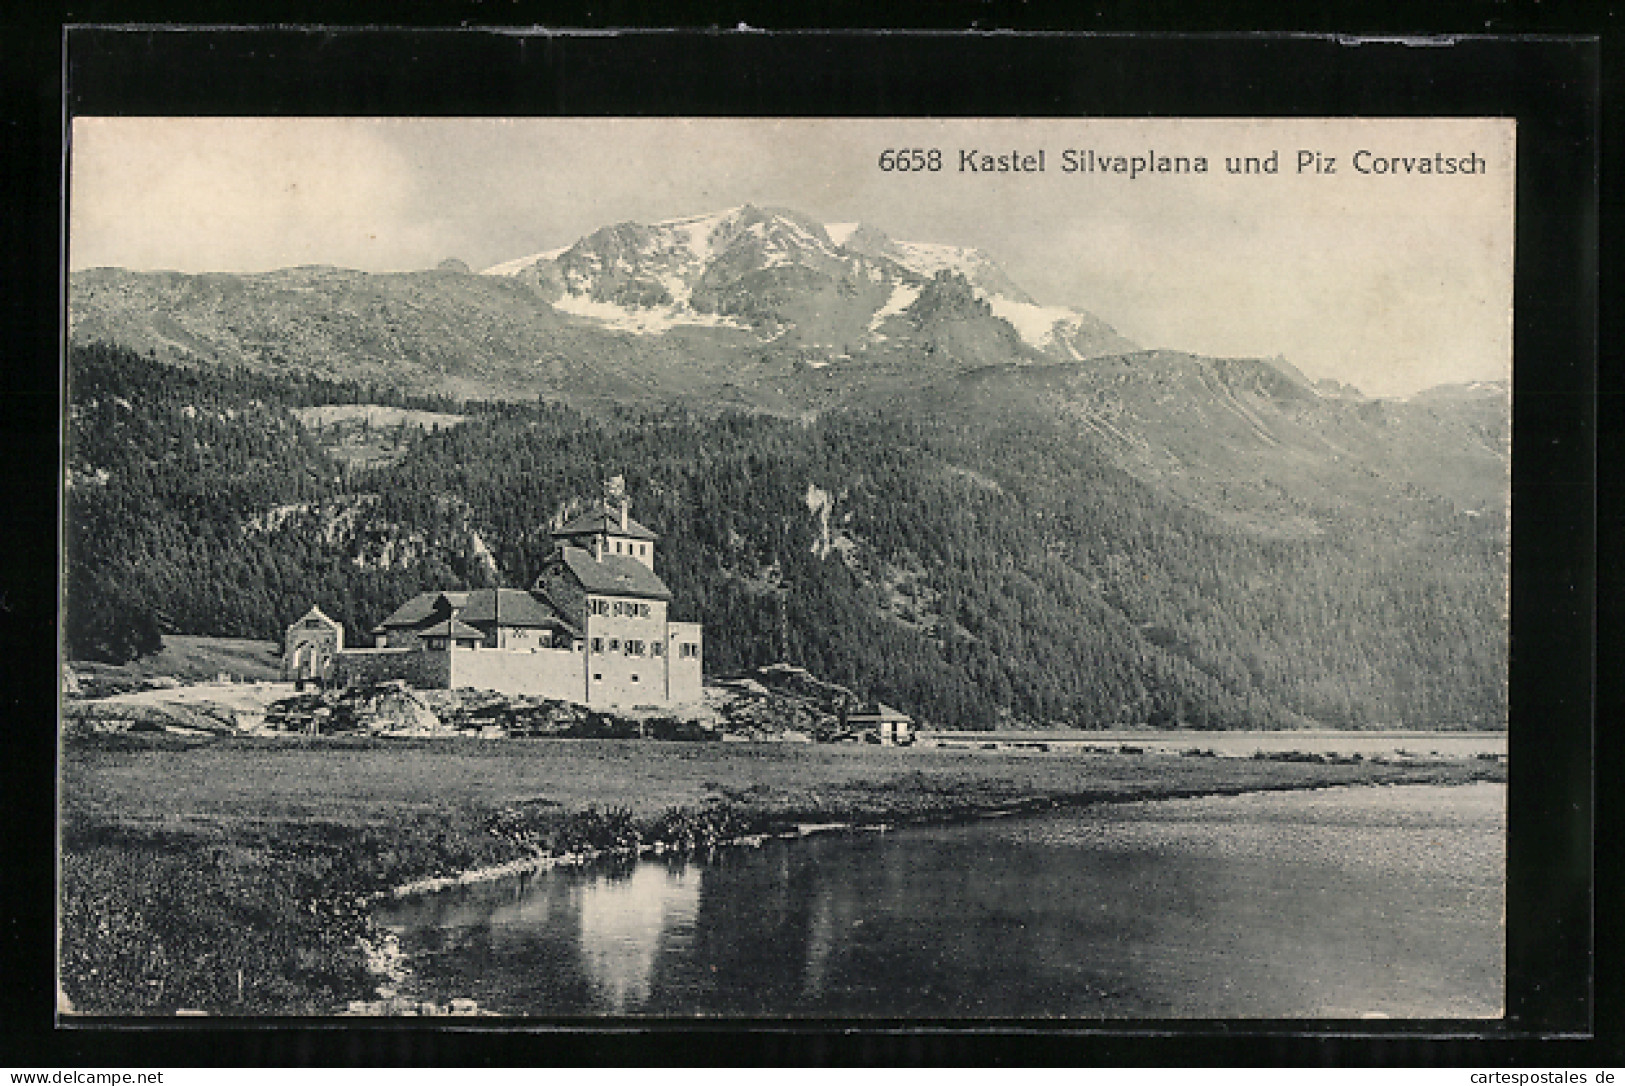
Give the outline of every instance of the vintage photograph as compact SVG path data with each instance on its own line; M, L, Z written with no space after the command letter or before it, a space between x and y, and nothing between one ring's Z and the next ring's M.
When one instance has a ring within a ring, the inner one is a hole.
M1510 119L482 118L75 116L68 133L57 1012L81 1016L426 1017L538 1020L1498 1020L1506 1010L1508 703L1515 122Z

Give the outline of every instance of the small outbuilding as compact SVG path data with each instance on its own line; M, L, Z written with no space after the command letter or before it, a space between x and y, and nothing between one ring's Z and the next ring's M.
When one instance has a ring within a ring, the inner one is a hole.
M873 734L882 745L897 745L911 743L914 723L911 717L897 709L880 702L873 702L849 711L846 715L846 727L856 731Z

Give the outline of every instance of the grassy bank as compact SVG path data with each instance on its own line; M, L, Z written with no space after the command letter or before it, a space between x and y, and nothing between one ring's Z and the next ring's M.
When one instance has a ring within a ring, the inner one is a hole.
M1452 783L1505 779L1505 765L1483 760L1412 764L1236 759L1125 754L599 741L482 742L477 740L275 739L180 740L170 737L112 737L78 740L63 753L62 986L77 1012L162 1015L185 1008L227 1014L330 1013L352 999L370 998L377 979L368 970L366 900L407 883L540 856L651 846L700 850L744 834L774 832L801 823L912 821L1088 803L1365 783Z

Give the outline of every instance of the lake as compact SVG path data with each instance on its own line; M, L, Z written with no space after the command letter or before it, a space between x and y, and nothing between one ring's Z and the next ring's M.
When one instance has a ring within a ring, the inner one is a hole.
M502 1014L549 1017L604 1016L1196 1018L1495 1017L1501 1013L1504 985L1505 785L1358 787L1107 805L1041 815L814 837L722 850L710 862L647 859L610 869L558 871L385 903L375 916L398 935L414 974L407 987L421 998L469 997Z

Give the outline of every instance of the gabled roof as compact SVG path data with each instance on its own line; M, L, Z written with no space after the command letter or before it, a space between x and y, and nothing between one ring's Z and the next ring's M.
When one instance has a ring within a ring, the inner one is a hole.
M653 541L658 538L654 531L628 517L626 528L622 529L619 511L606 508L600 508L575 518L550 534L556 538L602 533L607 533L623 537Z
M530 592L519 589L503 588L477 590L467 594L467 600L457 617L464 623L487 623L499 620L503 627L551 628L567 624L549 603Z
M600 595L670 600L671 593L655 573L635 559L620 555L608 555L596 560L585 550L573 547L562 547L560 553L564 566L586 591Z
M890 721L911 722L912 718L900 711L883 703L876 702L867 704L849 712L847 718L849 723L857 721L870 721L883 722Z
M381 630L388 628L413 628L433 617L437 609L436 605L443 596L454 610L465 606L469 593L456 591L451 592L431 591L420 593L413 597L384 620L376 629Z
M294 625L303 625L313 619L317 620L329 627L340 627L340 623L328 616L317 606L313 605Z
M447 637L457 640L483 640L485 636L483 632L461 622L454 618L449 619L420 631L420 636L429 637Z

